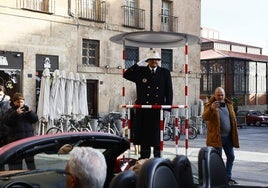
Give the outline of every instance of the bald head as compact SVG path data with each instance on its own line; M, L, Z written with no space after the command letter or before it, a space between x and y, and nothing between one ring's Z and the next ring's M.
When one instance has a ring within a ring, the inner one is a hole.
M214 94L216 101L223 101L225 98L225 92L223 88L221 87L217 87L215 90Z

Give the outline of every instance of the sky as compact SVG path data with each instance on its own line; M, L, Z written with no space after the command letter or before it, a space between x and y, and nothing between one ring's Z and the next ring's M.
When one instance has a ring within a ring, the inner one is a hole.
M224 40L255 46L263 48L263 54L268 56L268 0L201 0L201 27L210 28L219 31L219 39Z

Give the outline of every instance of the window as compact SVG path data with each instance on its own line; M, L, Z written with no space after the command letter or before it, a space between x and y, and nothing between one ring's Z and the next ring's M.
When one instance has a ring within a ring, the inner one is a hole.
M161 13L162 17L161 18L161 22L167 24L167 26L169 22L170 10L170 3L165 1L163 1L162 4Z
M207 93L208 89L208 78L207 71L208 73L206 66L208 64L206 64L202 62L201 63L201 75L200 84L200 88L201 92L206 93Z
M52 13L53 11L53 5L52 7L54 0L21 0L22 2L21 1L22 8L27 9L33 10L36 11L47 12Z
M257 91L259 93L266 93L266 63L264 63L258 62L257 65Z
M88 66L94 66L98 67L99 65L100 42L97 40L95 40L83 39L82 50L82 64Z
M245 62L243 61L235 61L234 64L234 91L236 94L239 93L244 93L246 90L246 84L245 69L246 65L245 67Z
M130 67L139 61L139 49L138 47L134 47L126 46L125 49L125 67L126 69Z
M138 6L136 2L136 0L125 0L125 4L126 5L122 6L124 13L124 23L123 25L127 27L132 27L142 29L144 29L145 23L145 10L144 10L137 8Z
M170 49L162 49L161 52L161 67L163 67L171 71L173 71L173 51Z
M221 87L225 88L225 72L224 59L221 63L221 61L214 62L216 61L211 62L209 69L209 73L211 77L209 77L209 79L211 82L209 86L209 87L213 87L209 89L213 89L210 91L214 91L216 87Z
M161 31L168 32L177 32L178 28L178 17L174 17L172 13L172 2L170 1L162 1L161 14Z
M249 92L252 93L257 93L256 88L256 77L257 73L256 62L249 62L249 80L248 78L249 82Z
M85 19L91 20L99 22L105 22L105 15L106 17L105 11L106 5L105 1L99 0L78 0L78 17Z

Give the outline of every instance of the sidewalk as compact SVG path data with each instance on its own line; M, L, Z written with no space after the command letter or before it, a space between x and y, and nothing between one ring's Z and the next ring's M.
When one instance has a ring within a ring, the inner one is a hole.
M240 148L235 150L235 154L236 158L233 168L233 178L241 185L255 186L259 186L268 187L268 153L262 152L244 151ZM187 150L187 155L189 159L194 165L194 173L197 173L198 154L201 147L205 146L205 137L201 136L194 140L189 140L189 147ZM176 156L176 148L174 142L164 142L164 149L162 152L162 157L172 159ZM186 151L183 140L182 140L177 148L177 154L186 155ZM135 158L139 158L139 155L135 155L133 145L130 151L130 157ZM223 160L226 161L226 157L223 151ZM128 156L129 152L125 152L125 156Z

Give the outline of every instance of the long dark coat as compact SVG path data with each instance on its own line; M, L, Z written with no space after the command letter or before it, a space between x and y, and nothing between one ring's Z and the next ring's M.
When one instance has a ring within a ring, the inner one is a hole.
M32 111L27 112L19 114L16 112L17 107L11 104L12 108L10 108L6 114L4 119L5 121L5 123L8 129L8 142L10 142L24 138L32 136L34 136L34 131L33 124L37 122L38 121L38 117L36 113Z
M169 70L165 69L166 68L157 67L156 72L154 75L151 72L149 67L141 67L136 64L126 70L124 74L124 78L131 81L136 83L136 87L137 97L136 104L149 105L155 104L162 105L172 105L173 96L172 79ZM157 147L160 143L160 125L159 127L160 119L160 110L150 109L136 109L136 124L134 134L134 142L141 145L148 146L152 146Z

